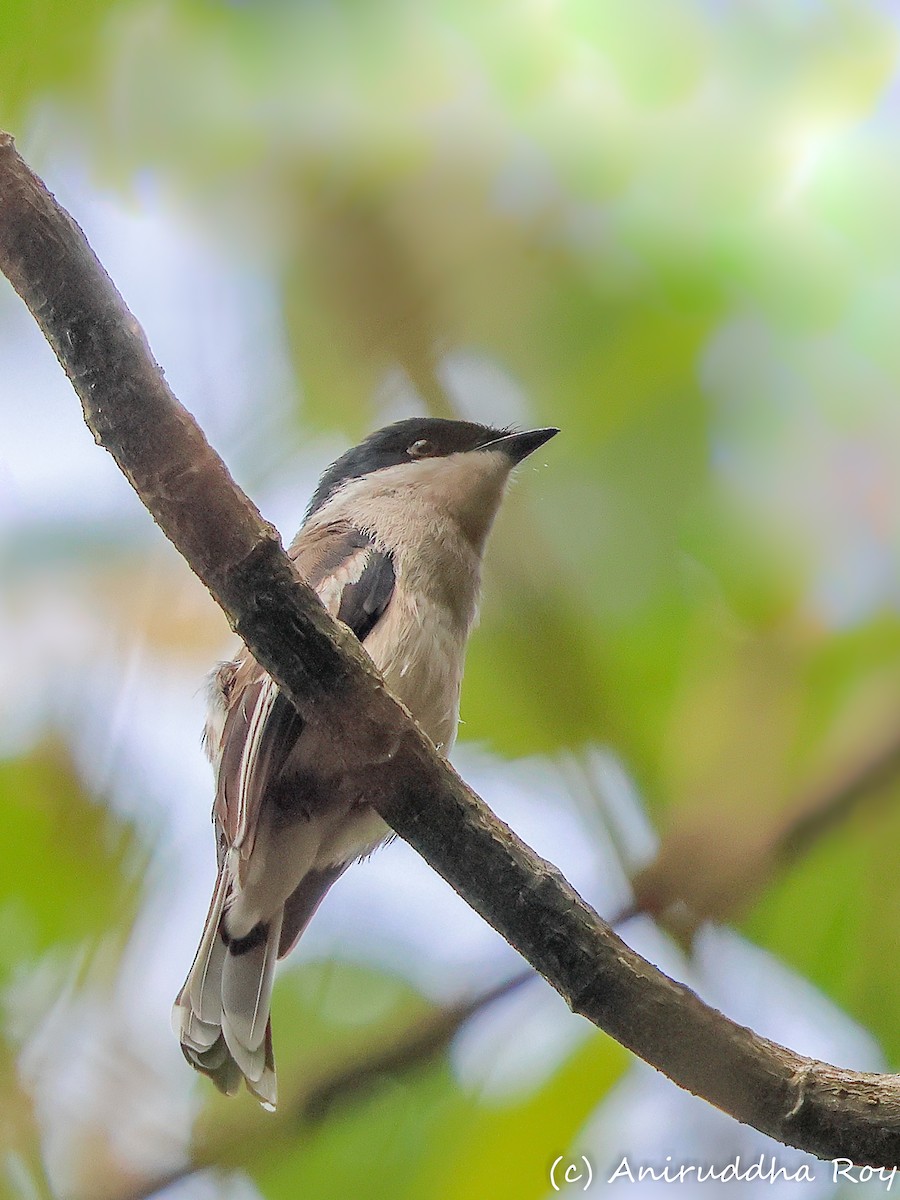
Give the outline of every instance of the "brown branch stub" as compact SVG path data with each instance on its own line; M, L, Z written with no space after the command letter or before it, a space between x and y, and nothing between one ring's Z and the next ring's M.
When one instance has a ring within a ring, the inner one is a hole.
M813 792L798 804L773 839L770 852L773 862L778 869L785 869L809 850L814 843L833 830L836 825L854 813L862 801L878 795L900 774L900 737L894 736L870 752L835 780Z
M858 761L840 771L833 770L829 779L802 793L768 828L764 826L745 832L739 853L715 853L727 835L724 816L704 811L704 820L677 824L668 832L655 859L635 874L632 880L636 909L653 915L681 942L688 946L704 920L726 920L747 909L772 882L785 873L839 825L850 820L864 804L877 803L900 775L900 737L896 734L868 749Z
M733 1023L634 953L558 874L498 820L442 759L388 693L359 645L329 618L310 590L299 580L272 530L236 486L194 422L170 392L134 320L73 221L58 205L5 138L0 141L0 265L31 309L81 398L87 420L99 441L110 450L156 520L220 603L236 630L305 716L336 731L348 760L359 763L367 795L390 824L580 1012L682 1086L768 1134L825 1158L846 1157L860 1163L890 1167L900 1162L900 1087L892 1076L859 1075L804 1058Z

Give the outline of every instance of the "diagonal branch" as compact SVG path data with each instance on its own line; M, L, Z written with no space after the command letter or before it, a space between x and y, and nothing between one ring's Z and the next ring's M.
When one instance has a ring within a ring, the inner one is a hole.
M9 135L0 135L0 265L38 321L81 399L86 421L100 444L109 449L154 517L225 611L233 626L305 718L340 739L357 787L391 825L582 1014L687 1089L771 1136L826 1158L844 1156L860 1163L889 1166L900 1160L900 1088L892 1076L863 1075L809 1060L734 1023L634 953L560 876L495 817L436 751L386 689L368 658L349 633L333 622L290 565L276 534L234 483L194 422L170 392L137 324L91 251L80 230L18 156Z
M145 1179L138 1187L113 1194L109 1200L147 1200L172 1184L221 1164L227 1147L227 1160L245 1165L270 1145L270 1139L311 1130L315 1124L343 1106L360 1103L386 1079L423 1067L445 1050L465 1023L499 999L539 977L527 969L497 987L492 987L464 1002L447 1004L425 1020L409 1026L387 1045L375 1045L346 1066L322 1075L287 1101L287 1124L268 1122L266 1139L262 1142L255 1129L245 1132L230 1128L195 1148L191 1160L179 1168ZM766 862L749 893L734 880L732 889L721 888L723 905L713 918L720 920L751 903L764 881L789 868L872 795L894 780L900 770L900 739L893 738L874 752L870 752L836 780L804 795L792 805L789 816L771 830L763 842L767 848ZM688 907L685 915L675 905L676 894L670 895L667 909L654 915L676 937L691 937L705 916L693 913L693 895L683 888L676 896ZM650 911L647 896L639 897L607 922L615 929L640 912ZM659 878L649 887L653 865L637 878L644 891L658 897L664 889ZM707 861L700 870L715 870L714 864Z

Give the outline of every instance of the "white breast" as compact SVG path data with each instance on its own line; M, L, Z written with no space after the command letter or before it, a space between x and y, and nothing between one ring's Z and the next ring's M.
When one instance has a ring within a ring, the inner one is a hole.
M345 520L366 532L393 560L396 583L388 608L363 644L392 692L400 698L437 747L446 754L455 742L466 640L476 616L482 545L508 478L509 462L504 455L483 453L476 455L457 455L391 467L348 483L312 517L310 525Z
M435 600L399 586L396 590L386 613L365 643L365 648L384 676L388 687L409 709L413 716L442 753L447 754L455 741L458 722L460 691L467 631L451 618L446 609Z

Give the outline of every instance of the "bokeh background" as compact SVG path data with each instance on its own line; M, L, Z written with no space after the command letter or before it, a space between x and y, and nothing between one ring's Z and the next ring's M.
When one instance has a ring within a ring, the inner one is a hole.
M456 764L488 802L610 918L638 909L620 928L633 945L733 1017L803 1052L863 1070L900 1069L900 86L897 5L866 0L382 0L6 1L0 31L0 124L78 220L145 329L171 383L263 512L291 536L322 466L372 427L413 412L562 427L563 433L521 471L491 544L481 626L471 643ZM738 1185L749 1196L867 1194L683 1094L577 1017L539 980L490 996L522 971L516 955L401 843L343 877L278 979L274 1009L282 1104L274 1119L245 1096L226 1102L184 1065L168 1024L168 1008L192 958L213 878L210 775L199 746L203 674L232 648L226 622L83 426L75 397L23 305L0 280L0 778L4 858L0 881L0 1193L11 1197L392 1198L548 1197L552 1162L591 1162L598 1191L626 1154L634 1165L748 1162L765 1153L793 1172L806 1162L816 1182Z

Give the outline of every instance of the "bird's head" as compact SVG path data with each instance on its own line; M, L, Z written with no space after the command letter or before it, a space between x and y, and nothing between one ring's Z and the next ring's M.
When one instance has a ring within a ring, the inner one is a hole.
M482 540L490 526L512 469L557 433L555 427L520 432L466 421L416 417L396 422L373 433L338 458L323 475L307 511L307 519L342 492L359 490L354 481L367 480L375 487L396 492L413 491L431 499L437 508L463 525L473 540Z

